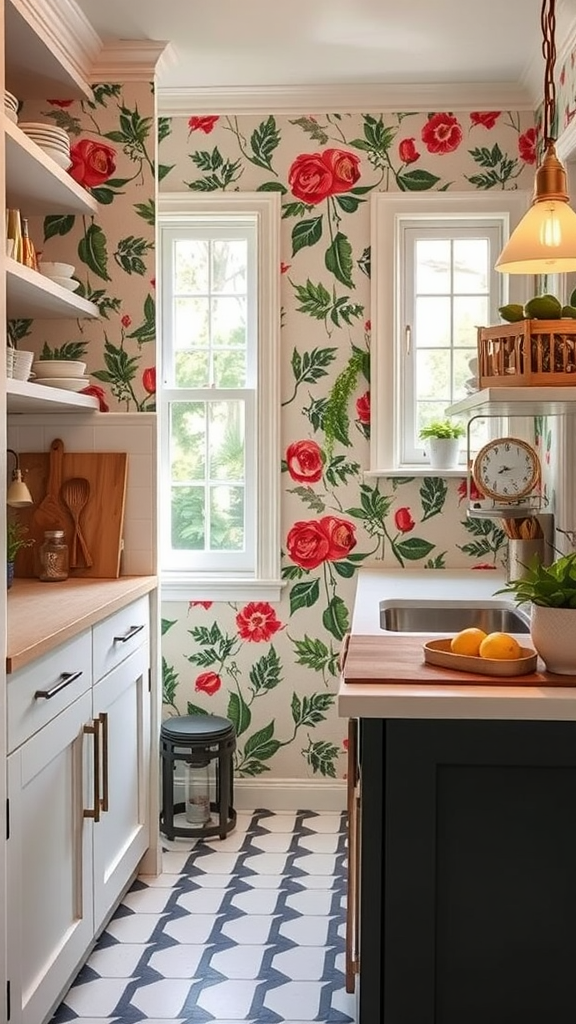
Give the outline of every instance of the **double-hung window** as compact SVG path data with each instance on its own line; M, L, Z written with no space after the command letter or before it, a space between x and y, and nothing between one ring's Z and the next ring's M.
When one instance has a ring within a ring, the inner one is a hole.
M278 197L240 193L235 196L172 194L160 197L159 226L159 289L161 336L161 362L158 392L160 419L160 521L162 582L164 596L242 599L250 596L278 598L280 546L279 525L279 294Z
M372 270L371 469L373 473L425 467L426 455L419 431L432 420L445 418L447 408L476 390L477 327L499 323L498 309L505 301L523 301L526 279L498 274L493 267L507 237L527 207L526 195L518 193L406 196L381 193L372 197ZM476 447L485 442L493 423L476 421L470 437ZM467 444L463 440L461 458L464 465Z

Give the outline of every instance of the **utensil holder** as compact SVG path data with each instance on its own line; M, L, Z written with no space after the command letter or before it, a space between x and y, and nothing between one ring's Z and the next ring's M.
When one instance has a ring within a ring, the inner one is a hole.
M527 568L536 554L541 565L545 562L546 542L544 537L530 540L517 539L511 538L508 542L508 554L507 577L508 582L510 582L524 578L527 572Z

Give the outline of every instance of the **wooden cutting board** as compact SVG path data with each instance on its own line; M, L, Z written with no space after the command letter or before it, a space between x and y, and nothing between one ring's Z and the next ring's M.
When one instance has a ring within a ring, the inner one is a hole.
M75 478L86 478L90 486L90 497L80 516L80 526L93 562L91 568L84 565L69 570L72 577L115 578L119 577L126 493L128 457L126 452L66 452L61 441L55 438L49 452L19 454L20 469L34 500L34 507L18 510L18 518L29 528L29 535L35 542L32 547L21 549L16 558L15 573L18 577L38 577L38 552L44 538L44 531L50 529L64 529L68 545L71 550L74 531L74 520L61 499L61 489L63 482Z

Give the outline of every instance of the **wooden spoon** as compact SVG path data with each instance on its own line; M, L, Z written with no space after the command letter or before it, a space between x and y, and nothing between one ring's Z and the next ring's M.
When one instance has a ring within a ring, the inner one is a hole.
M80 515L90 497L90 482L85 478L70 478L63 483L61 489L61 498L69 511L74 522L74 531L72 543L70 562L72 568L78 567L77 554L77 545L79 541L83 556L85 568L90 568L93 562L80 526Z

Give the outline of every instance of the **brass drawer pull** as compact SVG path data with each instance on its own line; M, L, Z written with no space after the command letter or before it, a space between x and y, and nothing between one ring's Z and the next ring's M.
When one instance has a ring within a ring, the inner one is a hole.
M141 632L145 627L143 623L142 625L129 627L127 633L122 636L114 636L113 638L114 642L124 643L128 641L134 637L137 633Z
M55 686L48 690L37 690L34 695L34 699L50 699L60 692L62 690L82 676L83 672L81 670L74 673L61 673L60 680Z
M83 816L87 818L92 818L97 823L100 819L100 810L101 808L99 786L100 786L100 746L99 741L100 719L94 719L92 725L84 725L83 730L84 734L93 735L93 750L94 754L93 775L93 799L94 805L93 809L83 809Z

